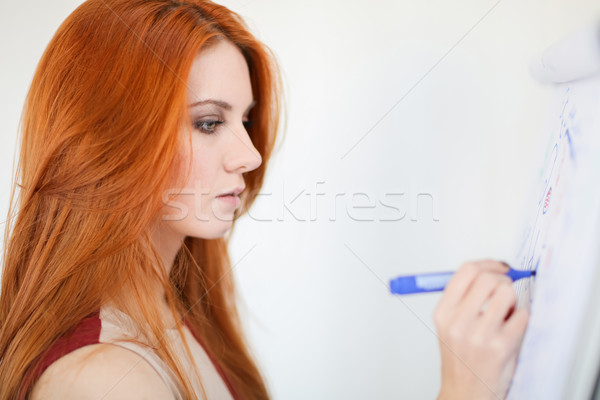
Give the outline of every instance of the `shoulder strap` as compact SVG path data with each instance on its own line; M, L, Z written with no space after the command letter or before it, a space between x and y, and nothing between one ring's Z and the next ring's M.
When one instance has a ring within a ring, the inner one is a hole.
M76 325L73 331L69 334L64 335L55 341L43 355L25 375L22 386L19 393L19 400L24 400L36 381L51 364L63 356L81 347L91 344L99 343L99 339L101 328L101 321L99 317L99 310L89 315Z
M184 323L188 328L192 335L200 345L205 351L215 368L225 383L234 400L242 400L242 398L237 392L225 373L221 367L216 361L209 350L207 348L204 343L197 334L185 316L184 318Z

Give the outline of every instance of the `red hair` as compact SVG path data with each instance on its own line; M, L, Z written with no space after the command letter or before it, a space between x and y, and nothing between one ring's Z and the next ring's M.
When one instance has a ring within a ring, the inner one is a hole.
M196 53L223 37L239 47L248 64L255 106L250 112L248 133L264 163L244 175L247 190L242 193L242 211L250 208L263 182L266 167L274 146L280 117L281 80L273 53L252 35L239 15L208 0L88 0L77 8L59 27L39 62L24 105L20 126L21 146L5 234L4 262L0 296L0 399L17 398L21 386L52 343L109 300L127 312L141 328L159 356L172 368L190 400L198 398L162 334L164 327L155 304L155 293L146 289L158 283L163 286L172 311L181 313L205 344L238 393L248 400L268 398L267 388L244 340L236 307L234 287L227 247L228 238L206 239L188 237L176 257L170 276L154 266L161 264L148 232L163 205L162 193L174 184L187 181L180 170L181 125L190 122L186 102L187 78Z

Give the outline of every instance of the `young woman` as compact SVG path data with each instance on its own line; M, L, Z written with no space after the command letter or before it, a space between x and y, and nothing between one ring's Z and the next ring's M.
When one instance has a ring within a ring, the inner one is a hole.
M19 188L16 216L9 210L0 301L0 399L201 399L267 399L268 391L242 336L226 244L235 220L251 206L261 186L275 140L280 111L280 80L275 59L266 46L255 39L237 14L208 0L87 0L66 19L49 44L35 73L23 112L21 150L13 196ZM495 398L506 394L528 317L525 311L514 311L515 297L501 262L483 261L465 264L453 278L434 314L442 351L442 399Z

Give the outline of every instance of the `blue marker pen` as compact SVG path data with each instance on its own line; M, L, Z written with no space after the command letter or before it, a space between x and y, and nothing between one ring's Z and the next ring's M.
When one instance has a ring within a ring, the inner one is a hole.
M392 293L399 294L411 294L415 293L441 291L444 290L447 283L455 272L443 272L441 273L431 273L398 277L394 279L390 280L390 289ZM535 276L535 270L517 270L510 268L506 274L514 281L531 276Z

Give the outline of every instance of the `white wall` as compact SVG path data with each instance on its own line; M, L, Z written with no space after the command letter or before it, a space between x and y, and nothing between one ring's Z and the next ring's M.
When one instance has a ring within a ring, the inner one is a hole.
M433 399L440 385L438 346L431 315L440 294L399 298L388 293L388 280L398 274L456 269L462 261L484 257L507 259L514 255L519 214L534 167L530 161L540 135L549 88L538 85L528 76L527 65L533 55L591 18L599 8L591 0L401 1L232 0L221 2L244 16L257 36L266 42L279 57L285 79L289 126L279 152L274 156L261 198L235 229L231 251L244 308L244 320L256 355L275 399L398 398ZM8 194L19 113L36 64L57 26L81 1L37 1L3 3L0 18L0 49L3 61L0 67L1 185ZM7 194L0 199L4 216L8 200Z

